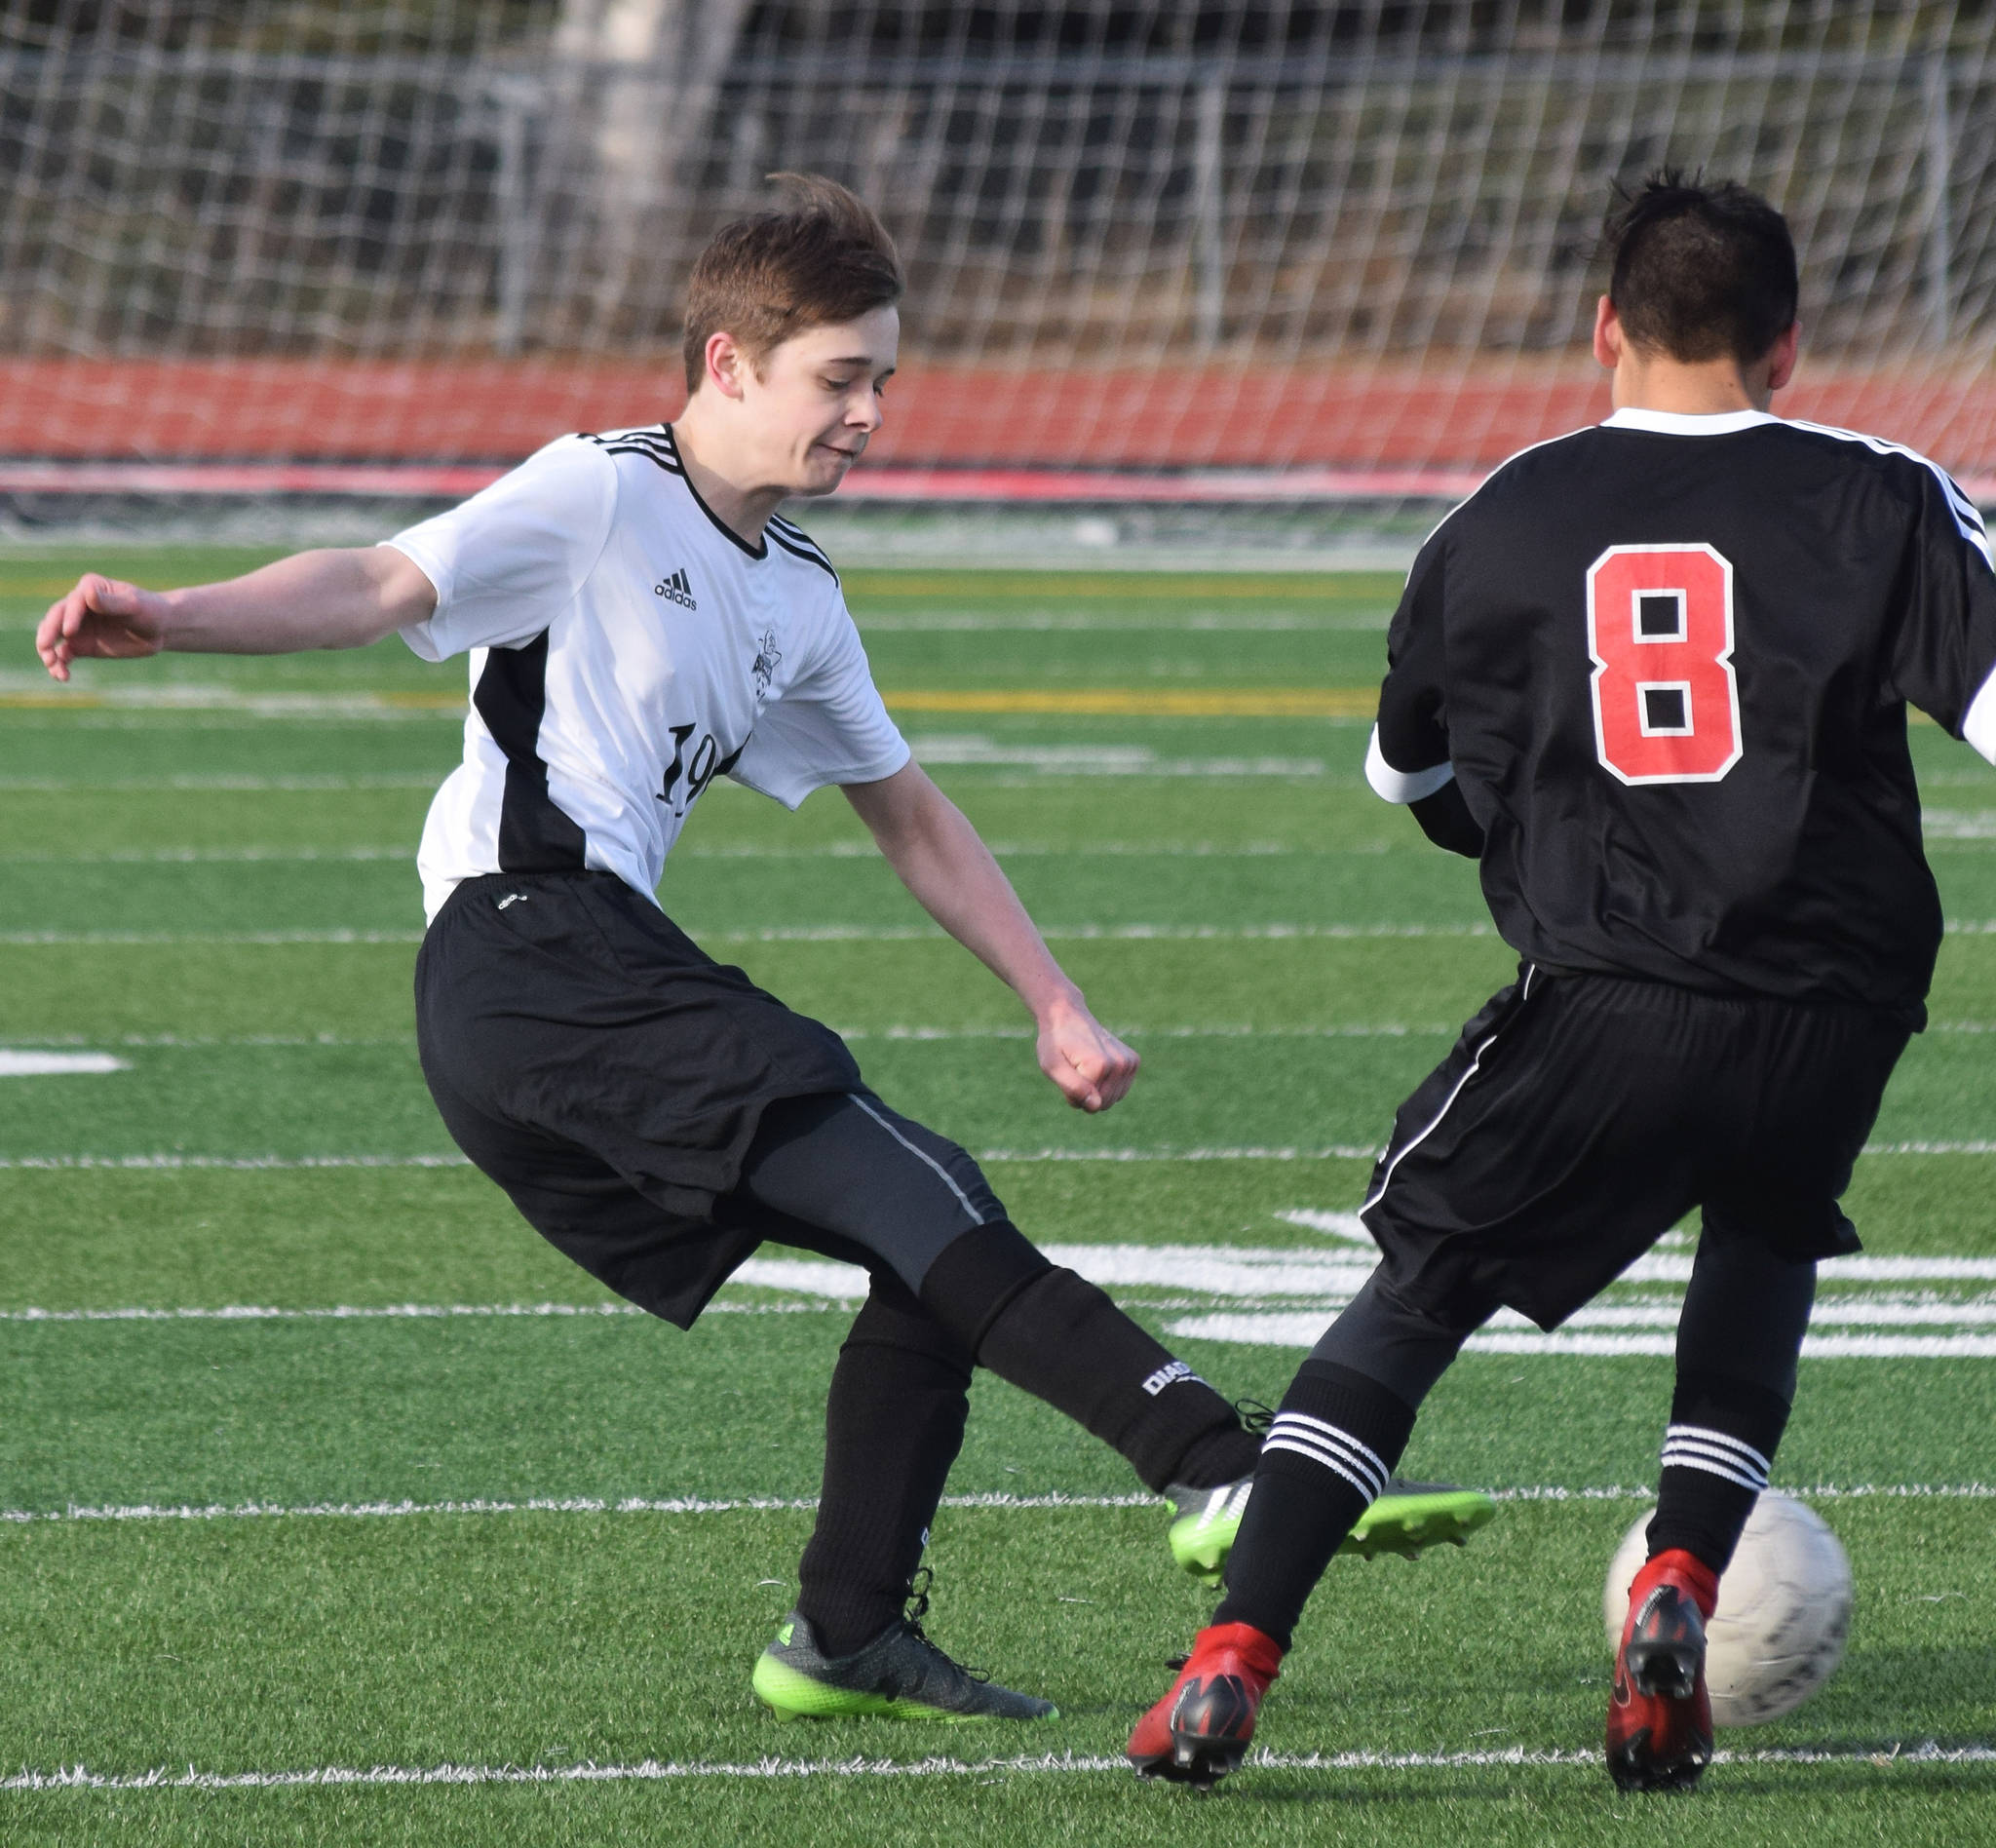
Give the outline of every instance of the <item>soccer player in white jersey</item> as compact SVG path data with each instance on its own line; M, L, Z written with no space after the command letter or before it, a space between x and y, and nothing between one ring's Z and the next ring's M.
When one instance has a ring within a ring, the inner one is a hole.
M755 1691L780 1713L1044 1717L1052 1704L974 1678L923 1636L909 1589L965 1426L972 1365L982 1365L1078 1419L1178 1506L1171 1549L1188 1569L1217 1574L1259 1449L1230 1405L1074 1272L1053 1265L1016 1229L972 1158L872 1095L840 1038L703 954L652 896L688 812L715 776L727 775L793 808L820 786L838 784L900 876L935 918L1016 990L1036 1020L1039 1064L1073 1105L1095 1112L1124 1097L1137 1058L1093 1018L969 823L920 769L882 706L831 563L777 508L789 497L833 491L882 421L882 391L896 365L902 274L890 239L864 204L827 180L791 178L787 206L724 227L696 265L686 309L687 407L677 423L559 439L466 503L371 549L306 552L232 582L160 595L90 574L47 614L37 646L58 680L72 659L185 650L250 654L365 645L397 631L425 661L470 656L464 760L434 799L418 856L429 926L417 962L416 1008L422 1066L451 1135L540 1232L614 1290L683 1328L757 1244L772 1238L866 1266L872 1287L830 1380L824 1493L792 1613L754 1669ZM1488 1504L1448 1492L1387 1498L1359 1541L1408 1550L1475 1523Z

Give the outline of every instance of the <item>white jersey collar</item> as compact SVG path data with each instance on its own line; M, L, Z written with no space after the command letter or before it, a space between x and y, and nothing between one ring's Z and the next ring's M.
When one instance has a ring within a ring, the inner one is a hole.
M1638 430L1658 434L1685 436L1711 436L1724 435L1785 421L1772 413L1749 409L1723 413L1697 414L1677 413L1652 409L1625 407L1617 410L1601 424L1602 428Z

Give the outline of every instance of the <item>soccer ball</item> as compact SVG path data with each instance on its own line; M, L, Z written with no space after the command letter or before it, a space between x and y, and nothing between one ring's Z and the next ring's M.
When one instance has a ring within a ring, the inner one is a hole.
M1829 1526L1809 1507L1777 1493L1762 1491L1720 1586L1716 1611L1708 1631L1707 1677L1715 1725L1737 1727L1763 1723L1789 1713L1815 1693L1836 1669L1844 1653L1852 1608L1852 1577L1848 1559ZM1629 1528L1609 1569L1602 1606L1611 1647L1618 1649L1628 1610L1628 1589L1647 1555L1646 1529L1653 1510Z

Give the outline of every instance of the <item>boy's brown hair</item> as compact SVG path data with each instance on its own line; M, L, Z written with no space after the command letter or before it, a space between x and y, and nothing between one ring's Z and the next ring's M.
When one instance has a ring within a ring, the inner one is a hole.
M687 290L683 353L688 393L696 392L705 376L707 341L717 331L732 333L758 371L770 351L808 327L848 323L874 309L898 303L905 289L904 276L894 243L872 211L848 189L821 175L782 173L768 176L789 195L783 207L735 220L719 229L696 262Z

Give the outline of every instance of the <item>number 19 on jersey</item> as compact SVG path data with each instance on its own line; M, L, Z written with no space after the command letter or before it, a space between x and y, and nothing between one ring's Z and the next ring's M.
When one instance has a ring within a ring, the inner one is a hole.
M1733 570L1729 561L1708 543L1612 546L1591 566L1587 582L1593 705L1598 759L1626 786L1718 781L1739 761L1743 751L1737 683L1732 663L1734 644Z

